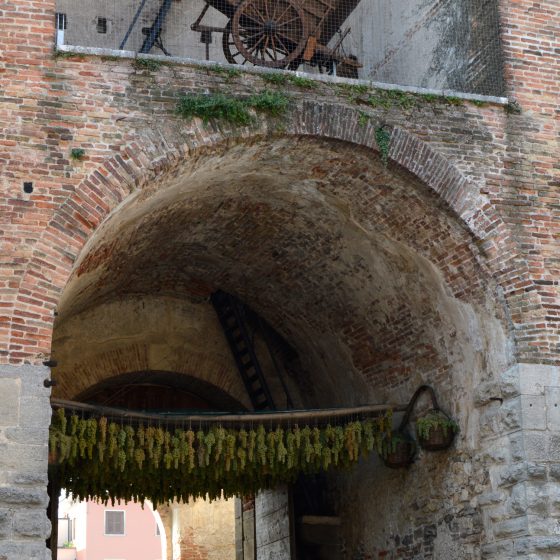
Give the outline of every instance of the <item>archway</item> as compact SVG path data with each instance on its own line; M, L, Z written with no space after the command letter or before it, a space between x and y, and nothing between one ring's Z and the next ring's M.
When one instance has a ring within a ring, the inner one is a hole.
M412 174L396 166L386 167L371 150L336 140L302 137L236 144L184 161L163 179L131 195L104 220L81 253L59 303L53 343L53 358L57 360L55 396L75 397L116 376L131 376L138 372L167 372L201 399L205 390L229 407L250 405L208 299L217 289L236 295L271 327L292 399L300 407L323 407L406 400L417 385L426 381L436 386L444 404L460 421L462 433L457 447L447 458L465 458L480 442L471 422L476 412L471 390L482 381L504 370L510 359L510 342L505 310L496 284L472 233L443 200ZM332 481L332 502L346 523L341 530L350 546L381 550L396 545L384 531L390 525L400 534L411 534L459 512L448 490L463 486L449 462L426 457L408 473L415 478L416 489L402 492L403 475L385 472L378 464L364 464L362 475ZM279 403L286 401L285 387L269 373ZM382 479L383 492L363 483ZM416 507L415 500L430 502L432 510ZM372 514L369 504L377 501L383 511ZM429 470L439 473L435 483ZM272 359L266 370L273 372Z

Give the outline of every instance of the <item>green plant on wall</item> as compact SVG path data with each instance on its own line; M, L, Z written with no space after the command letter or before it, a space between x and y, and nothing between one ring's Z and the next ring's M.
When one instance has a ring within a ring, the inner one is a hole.
M221 120L238 125L248 125L252 120L251 116L246 105L240 99L227 96L223 94L205 95L184 95L179 101L177 109L178 114L187 119L198 117L202 119L204 123L208 123L212 119Z
M211 120L221 120L236 125L250 125L254 120L251 110L257 111L276 117L280 116L287 110L289 103L289 98L280 92L266 90L250 96L243 98L226 95L221 93L211 94L189 94L181 97L177 106L177 113L184 118L191 119L195 117L201 118L206 124Z
M161 62L156 60L144 58L135 58L133 63L134 67L139 70L156 71L162 66Z
M293 74L289 74L289 81L297 87L304 89L314 89L318 87L319 83L316 81L306 77L300 76Z
M389 145L390 145L391 134L389 130L387 130L386 126L382 125L383 126L378 126L375 130L375 138L377 146L379 150L382 161L386 167L388 163Z
M264 73L260 75L261 79L265 82L277 86L281 86L286 85L289 81L289 77L286 73L272 72L270 73Z
M63 60L64 59L74 59L77 61L81 61L85 60L86 56L85 54L65 51L59 50L58 48L54 48L53 53L53 57L55 60L59 59Z
M363 111L359 111L358 122L359 125L363 127L367 125L371 119L371 116L367 113Z
M289 100L287 96L279 92L267 91L266 90L250 97L246 101L248 106L257 110L268 114L277 117L283 114L288 109Z
M79 161L83 160L85 156L85 150L81 148L72 148L70 152L70 156L72 160Z
M231 81L242 76L242 71L236 68L218 65L213 65L205 68L210 72L217 75L224 76L227 82Z

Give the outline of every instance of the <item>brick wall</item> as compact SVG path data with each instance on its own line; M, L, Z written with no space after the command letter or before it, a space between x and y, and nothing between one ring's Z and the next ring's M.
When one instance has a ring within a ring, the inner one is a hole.
M558 84L560 40L556 31L558 24L558 9L555 2L501 2L502 20L502 39L506 56L506 77L510 95L519 102L523 112L511 120L505 130L508 147L504 158L505 169L497 190L497 207L510 225L524 250L533 284L518 287L514 296L516 300L526 300L523 316L515 309L513 319L525 322L525 333L519 338L519 351L525 360L557 363L559 346L558 331L558 298L560 294L558 284L560 234L558 230L559 170L556 155L558 148ZM547 342L537 342L540 324L547 330Z
M8 197L5 205L5 253L11 256L3 276L4 305L14 301L5 314L17 328L3 327L3 355L13 363L40 358L49 351L52 312L72 263L91 230L129 189L115 180L111 188L100 179L116 171L129 182L139 181L145 165L162 165L169 152L162 148L162 133L171 146L169 129L136 132L164 114L168 116L180 91L225 87L244 93L264 86L258 77L246 76L224 85L224 77L189 67L162 68L154 74L134 68L127 62L87 59L54 59L52 55L52 5L6 4L4 16L12 31L5 40L2 78L6 84L2 108L4 121L11 123L1 134L2 188ZM478 194L477 204L463 213L475 230L477 217L488 238L488 222L497 230L500 221L506 222L509 230L498 232L512 245L514 278L501 279L519 335L521 356L532 361L555 361L557 324L552 300L558 295L553 276L557 270L554 203L558 196L556 187L554 114L559 104L553 87L558 67L553 21L556 14L553 3L530 4L502 2L503 33L509 93L521 103L523 114L506 116L501 108L445 107L428 103L413 114L397 109L372 111L372 115L413 135L444 156L471 183L466 191ZM324 87L315 93L294 91L294 96L315 99L319 107L324 100L332 101L332 88ZM77 164L68 158L71 147L86 148L86 163ZM35 191L30 195L22 194L22 182L33 179ZM507 274L501 249L496 249L501 256L494 269L497 274ZM359 143L368 133L354 129L346 136ZM201 142L216 140L215 131L202 131ZM421 174L422 161L416 161L412 169L425 180L428 173ZM132 175L127 174L115 155L116 150ZM456 201L470 197L458 188ZM526 246L532 246L537 253L529 259ZM539 36L529 34L541 22ZM86 112L90 118L86 124L80 117ZM347 107L343 96L336 101ZM167 127L176 128L173 117Z
M109 61L91 58L50 60L49 83L55 93L63 85L64 94L55 101L33 101L41 106L56 103L48 116L34 115L32 127L39 136L47 134L52 148L39 150L39 159L23 164L32 152L35 156L33 135L10 148L10 165L2 180L10 196L5 207L7 211L6 245L16 262L4 274L5 303L18 301L7 308L7 323L19 325L17 329L4 328L3 359L18 362L40 358L49 352L53 309L81 247L95 227L135 184L142 186L159 170L159 180L164 181L164 170L175 171L179 154L236 132L197 127L191 131L171 115L177 95L196 80L196 89L219 88L224 78L186 66L164 67L154 74L134 69L128 61ZM324 135L350 140L375 148L374 123L388 120L395 128L391 157L432 186L466 221L488 255L487 262L508 299L517 333L525 333L528 343L522 347L523 355L539 361L551 359L550 327L540 327L547 314L539 304L544 287L537 290L519 246L523 239L504 224L512 218L497 211L497 203L491 204L496 180L507 163L505 133L519 117L505 115L502 107L479 108L466 103L465 107L448 107L443 103L423 103L414 112L395 109L371 111L372 123L364 128L357 125L360 107L350 106L343 95L337 100L340 105L332 106L332 88L325 86L312 95L294 90L294 99L304 96L283 129L299 134L320 131ZM259 77L245 76L233 87L241 93L264 87ZM86 149L86 161L80 164L69 159L70 148L78 146ZM265 133L270 123L243 132L253 138ZM29 195L22 193L22 183L34 177L34 192ZM88 123L80 122L79 115L87 111L91 117ZM25 247L21 247L20 231L25 231ZM18 136L7 131L7 141ZM161 119L165 114L169 120L164 127ZM534 301L528 311L524 301ZM21 283L23 292L16 292Z

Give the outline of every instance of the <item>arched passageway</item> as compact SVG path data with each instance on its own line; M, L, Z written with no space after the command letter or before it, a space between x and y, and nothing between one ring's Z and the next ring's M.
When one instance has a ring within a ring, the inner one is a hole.
M218 289L235 295L266 322L274 350L266 354L264 340L255 335L255 346L262 351L266 375L279 406L286 407L286 388L297 407L324 407L407 400L417 385L428 382L437 388L443 405L460 421L461 433L455 449L440 457L423 457L406 474L389 472L373 460L360 466L358 473L330 477L328 502L341 520L339 545L374 551L444 547L457 536L461 523L472 531L458 543L476 548L480 537L476 517L461 506L462 491L472 495L483 490L469 482L477 466L469 463L469 472L458 472L456 466L482 445L474 420L477 414L472 394L476 386L504 370L510 361L510 337L505 306L475 237L447 204L417 178L395 164L388 167L369 149L338 141L308 137L292 137L241 143L186 159L161 181L155 180L125 199L99 226L82 251L58 305L53 342L53 358L57 360L55 397L106 399L112 383L144 384L143 391L168 384L185 393L185 402L220 409L243 409L251 405L208 297ZM441 525L440 538L425 538L427 527ZM284 381L278 379L274 356L280 364Z

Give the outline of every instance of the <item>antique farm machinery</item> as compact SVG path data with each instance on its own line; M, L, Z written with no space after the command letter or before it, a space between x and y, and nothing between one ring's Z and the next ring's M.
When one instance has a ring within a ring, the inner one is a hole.
M339 74L357 78L357 69L361 66L356 57L343 54L342 43L351 29L342 30L342 25L361 0L205 0L205 4L197 19L191 26L192 31L201 32L201 42L211 42L211 33L222 34L223 53L227 61L234 64L250 63L256 66L296 70L302 62L318 67L320 71L332 72L336 66ZM147 54L155 44L167 54L161 43L160 37L172 0L163 0L155 20L151 27L144 30L145 38L140 51ZM201 23L210 8L221 12L228 20L224 28ZM146 1L143 1L121 45L122 49Z
M361 66L354 57L344 56L341 48L342 42L351 29L341 32L341 26L358 4L358 0L206 0L206 4L199 17L192 27L193 30L202 32L210 30L222 33L223 54L230 63L243 64L249 62L257 66L295 69L303 62L331 70L334 64L357 68ZM208 28L200 23L210 7L222 12L229 20L225 28Z

